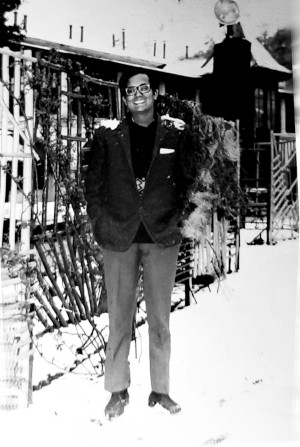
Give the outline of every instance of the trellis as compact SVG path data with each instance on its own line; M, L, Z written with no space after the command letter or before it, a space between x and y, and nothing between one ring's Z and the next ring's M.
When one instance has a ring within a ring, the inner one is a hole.
M32 62L31 53L27 50L22 54L16 54L6 48L0 50L2 57L1 69L2 75L0 82L0 110L1 118L0 161L1 166L0 173L0 241L2 247L5 220L9 220L8 235L8 242L11 249L15 249L16 241L16 223L18 220L20 227L20 249L23 253L30 249L31 198L32 186L32 160L33 154L32 149L33 121L34 117L33 100L33 92L24 78L30 76ZM19 164L23 172L22 185L22 194L18 190L18 186ZM11 81L10 72L13 67L13 85ZM23 107L21 107L21 94L23 95L24 101ZM21 70L21 64L24 64L24 71ZM9 200L6 200L9 192Z
M289 237L293 238L298 236L299 214L298 187L296 149L296 141L294 136L288 137L284 135L271 132L271 170L270 193L269 230L269 240L271 245L279 238Z
M83 95L72 88L70 77L61 66L33 57L30 51L16 53L6 48L0 49L1 59L0 110L1 116L0 165L0 219L1 265L8 250L16 253L15 257L26 255L30 261L33 255L36 262L34 283L30 273L24 284L18 279L24 293L11 294L11 285L15 280L6 277L4 282L1 268L1 289L0 312L1 338L0 349L1 359L8 359L10 363L5 362L0 381L5 393L1 398L1 409L19 408L22 403L30 402L30 395L26 391L21 402L16 393L19 381L19 364L27 365L27 382L30 378L30 370L32 365L30 323L33 314L28 312L31 307L46 332L65 327L70 323L76 324L87 318L93 327L92 317L102 312L103 288L99 250L93 250L93 242L87 243L86 233L81 237L81 225L88 225L83 212L83 219L79 219L81 212L81 204L67 199L65 179L69 186L80 184L81 174L82 145L88 140L81 132L87 128L80 106ZM37 126L39 109L33 107L37 100L33 83L37 69L41 73L42 81L46 84L49 80L59 102L56 115L51 115L51 122L43 135L45 148L43 162L44 183L40 191L36 179L36 167L40 159L37 149L37 143L41 135ZM30 348L20 350L20 343L13 338L20 325L25 334L24 323L30 333L27 339L21 339L22 345ZM116 83L103 81L82 75L87 81L116 90ZM78 102L76 116L71 112L73 100ZM61 153L65 153L67 161L60 170ZM33 228L40 228L39 234ZM28 391L32 391L31 383ZM17 311L22 308L22 314Z
M290 238L297 238L299 234L299 214L298 181L296 143L295 134L289 134L275 133L271 131L269 141L255 143L254 148L246 151L246 159L244 159L244 167L247 166L246 161L251 167L251 162L255 161L255 169L252 168L252 176L242 179L242 187L248 197L245 223L254 224L256 229L261 229L260 233L253 239L253 244L263 242L262 233L266 231L266 240L267 244L274 244L279 240Z
M24 74L29 77L32 59L28 51L17 55L8 49L0 49L1 59L0 102L0 120L1 126L0 149L0 246L3 247L3 238L11 250L15 249L18 240L18 248L20 252L29 254L30 244L32 163L32 133L34 113L33 104L33 92L24 81ZM32 341L30 323L31 316L29 311L27 298L28 288L19 278L13 279L4 278L1 269L0 314L0 351L1 363L0 386L0 409L9 410L26 406L31 400L32 384L30 384L32 363ZM26 174L19 179L20 171ZM21 68L23 63L26 68L22 73ZM21 95L23 95L23 103L21 107ZM18 228L19 237L15 237ZM22 190L18 191L18 184Z
M23 253L33 248L39 264L38 285L32 292L37 299L36 312L48 330L99 314L100 306L99 302L101 294L97 283L103 281L91 252L93 245L85 243L80 235L80 224L86 224L86 216L81 217L82 205L74 199L72 204L65 189L79 186L82 180L82 163L83 147L87 140L85 133L88 130L92 132L82 111L82 100L84 96L76 86L72 85L72 80L65 67L32 56L31 52L16 53L6 48L1 50L2 56L1 109L2 134L1 159L1 207L0 211L1 245L6 242L11 251L16 248ZM41 98L37 97L47 86L51 85L51 92L57 100L58 106L45 123L38 126L38 114L42 112L34 107ZM43 185L39 190L36 179L36 165L33 161L39 161L38 144L42 138L43 148ZM85 81L117 91L117 83L92 78L83 74L79 74ZM53 291L62 300L63 306L68 310L67 316L61 314L52 297ZM34 79L38 75L42 84L41 92L37 92L34 86ZM12 129L13 138L12 151L8 144L9 124ZM76 115L71 111L76 103ZM21 136L23 140L20 148L18 144ZM63 153L67 163L61 162ZM38 228L40 235L32 229ZM68 301L63 297L67 293Z
M60 156L64 151L67 155L66 176L79 182L81 177L83 147L87 140L87 133L91 134L94 126L88 126L81 107L84 96L72 83L71 77L63 66L32 56L32 51L15 52L3 47L0 51L1 59L0 104L1 121L0 158L1 165L0 174L0 243L7 242L12 251L17 245L22 252L30 250L30 223L39 224L44 227L52 224L55 232L58 225L63 219L63 207L61 207L61 198L64 192L59 190L59 174ZM36 170L32 161L41 162L37 149L41 136L37 124L37 111L33 108L38 96L31 82L38 69L45 86L49 81L59 104L57 111L51 114L51 124L47 135L43 135L45 150L43 155L44 185L39 192L36 183ZM115 91L116 110L119 117L120 111L120 103L117 91L117 83L93 78L81 73L77 73L85 82L108 88L109 106L109 114L112 118L112 91ZM48 147L55 148L51 162ZM72 111L72 105L76 102L76 115ZM20 237L15 236L19 229Z

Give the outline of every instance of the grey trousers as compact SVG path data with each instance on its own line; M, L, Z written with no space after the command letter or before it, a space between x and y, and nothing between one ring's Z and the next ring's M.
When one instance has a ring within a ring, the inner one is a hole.
M103 249L104 269L107 292L109 320L109 335L106 353L105 370L105 389L111 392L120 391L129 387L130 383L130 371L128 359L132 335L132 323L136 307L136 289L138 280L139 266L143 265L143 288L146 305L149 330L150 375L152 390L161 393L169 393L169 368L171 343L169 325L172 291L175 279L179 245L166 248L161 248L153 243L133 243L127 251L119 252Z

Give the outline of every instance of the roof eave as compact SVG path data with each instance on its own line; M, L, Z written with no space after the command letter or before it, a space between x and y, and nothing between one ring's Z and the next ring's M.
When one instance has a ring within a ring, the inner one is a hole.
M125 65L140 67L145 67L151 69L162 69L166 64L159 62L152 61L115 54L88 49L86 48L76 47L42 39L30 37L25 37L22 42L23 44L34 47L48 49L52 48L60 52L79 55L101 60L109 62L116 62Z

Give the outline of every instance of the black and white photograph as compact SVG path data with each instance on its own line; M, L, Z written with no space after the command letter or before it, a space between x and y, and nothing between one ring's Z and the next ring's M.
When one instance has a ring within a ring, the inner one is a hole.
M300 442L300 291L298 174L300 135L300 4L293 0L0 0L0 444L6 447L120 447L186 447L297 447Z

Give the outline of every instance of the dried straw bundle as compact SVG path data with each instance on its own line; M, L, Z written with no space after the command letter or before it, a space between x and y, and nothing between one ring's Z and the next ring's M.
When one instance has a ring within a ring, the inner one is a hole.
M234 216L241 196L237 180L237 165L240 155L236 131L233 123L226 121L222 118L202 114L200 105L188 100L180 100L172 96L167 96L159 99L157 106L159 113L183 120L190 129L192 146L186 161L186 169L191 170L191 176L196 178L187 198L186 208L187 212L182 231L184 237L201 240L205 226L209 223L213 209L222 210L222 213L228 216Z

